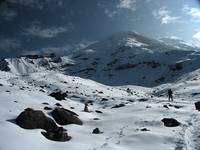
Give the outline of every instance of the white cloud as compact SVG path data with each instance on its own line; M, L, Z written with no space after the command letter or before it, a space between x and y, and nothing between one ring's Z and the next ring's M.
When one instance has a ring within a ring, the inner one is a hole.
M21 45L21 44L18 40L11 38L0 38L0 51L3 52L1 51L8 52L12 50L20 47Z
M153 12L153 16L157 19L161 21L161 24L165 24L176 23L180 18L181 17L171 16L171 12L164 6L165 7L162 7L158 10L154 10Z
M117 11L111 11L107 9L105 9L104 13L109 17L111 18L115 16L117 13Z
M186 13L186 14L191 16L195 19L200 19L200 9L192 7L190 7L187 5L185 5L182 10L184 10L182 11Z
M165 16L161 19L161 24L167 24L172 23L176 23L179 18L180 17L174 17L167 15Z
M23 30L23 34L29 36L33 36L41 38L52 38L57 36L57 35L71 31L75 28L74 27L72 23L69 23L63 27L55 27L57 26L50 27L46 27L48 28L42 27L42 25L40 23L36 22L37 23L33 23L30 27L26 28Z
M118 6L117 4L117 8L125 9L136 10L136 2L138 1L134 0L120 0Z
M200 41L200 32L198 32L192 37Z

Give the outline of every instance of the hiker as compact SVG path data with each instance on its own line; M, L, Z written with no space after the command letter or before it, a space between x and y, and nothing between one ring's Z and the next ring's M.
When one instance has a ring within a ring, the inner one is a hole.
M170 100L173 101L173 95L172 97L173 93L171 89L168 90L168 97L170 102Z

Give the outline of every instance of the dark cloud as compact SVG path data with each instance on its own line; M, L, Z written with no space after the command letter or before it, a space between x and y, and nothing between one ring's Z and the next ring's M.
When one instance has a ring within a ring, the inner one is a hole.
M195 0L186 1L184 0L180 0L176 1L172 0L165 1L161 0L0 0L0 31L5 43L12 43L10 47L5 48L6 44L1 46L1 52L5 50L8 57L10 51L10 55L27 51L57 51L62 53L71 49L84 46L81 41L96 41L104 38L116 32L126 30L136 31L149 37L158 38L168 36L175 36L187 40L194 40L200 31L199 9L199 1Z
M53 38L59 35L60 34L66 33L72 31L74 29L74 25L72 23L68 23L65 25L61 27L62 26L55 26L43 27L41 23L39 22L35 22L31 24L30 27L26 28L23 29L23 34L27 36L34 36L40 38Z

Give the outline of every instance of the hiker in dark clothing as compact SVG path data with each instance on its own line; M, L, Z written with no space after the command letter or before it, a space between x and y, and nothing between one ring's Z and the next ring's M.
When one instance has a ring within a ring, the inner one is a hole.
M169 102L170 100L173 101L173 95L172 97L173 93L171 89L169 89L168 92Z

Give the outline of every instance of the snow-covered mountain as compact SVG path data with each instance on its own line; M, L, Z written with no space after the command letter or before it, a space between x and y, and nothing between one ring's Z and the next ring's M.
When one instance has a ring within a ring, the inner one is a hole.
M119 32L106 39L92 44L85 48L74 53L70 56L60 57L52 56L54 57L23 57L16 59L7 59L0 62L4 64L8 64L7 68L2 68L1 70L10 68L11 72L22 74L27 74L33 72L43 71L47 69L61 71L68 75L79 76L79 77L88 78L107 85L127 85L131 84L133 85L152 86L175 81L181 76L197 69L200 67L200 61L198 61L200 57L199 48L192 45L187 44L182 41L176 42L178 40L162 39L162 41L148 38L133 32ZM6 65L0 65L1 67Z
M11 59L4 59L0 61L0 133L0 150L61 150L65 149L76 150L154 150L199 150L200 120L199 113L194 106L194 102L199 101L200 95L200 61L199 63L200 52L194 49L190 50L182 50L171 44L167 44L162 41L153 40L132 32L122 32L116 34L109 38L95 43L77 52L70 56L58 57L53 55L49 56L29 55ZM173 91L174 101L169 103L166 92L170 87ZM45 126L47 122L53 123L53 126ZM76 122L78 117L79 124L73 124L74 119ZM89 104L87 111L84 111L86 104ZM119 86L109 86L111 85L121 85ZM67 137L69 141L64 141ZM71 122L64 123L66 120ZM168 122L163 121L165 118Z
M152 39L143 36L133 32L120 32L104 40L97 42L74 54L73 54L72 58L74 61L74 65L66 68L66 73L69 74L82 77L91 79L99 82L104 84L113 85L121 85L130 84L148 86L154 86L163 83L171 82L175 80L184 74L192 71L200 67L199 57L199 53L198 48L190 47L190 49L188 45L186 52L185 44L183 48L165 42Z
M161 38L160 40L165 43L179 49L184 50L200 50L200 48L192 43L190 43L176 37L164 37L166 38Z

